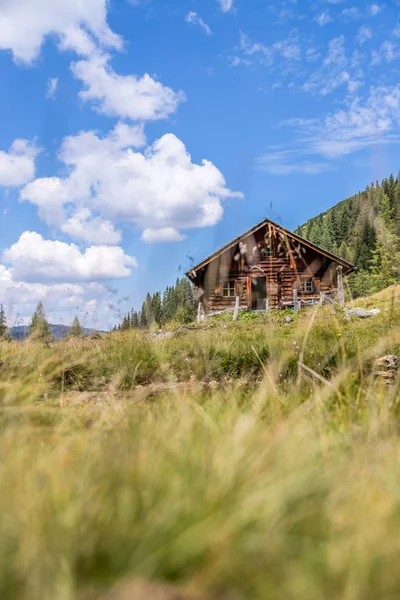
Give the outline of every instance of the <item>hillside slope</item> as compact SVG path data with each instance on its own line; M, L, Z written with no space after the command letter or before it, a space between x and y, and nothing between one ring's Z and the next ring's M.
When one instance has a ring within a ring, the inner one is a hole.
M357 296L375 292L399 281L400 219L400 173L396 180L393 175L381 182L372 183L363 191L339 203L327 211L311 219L297 229L296 233L353 263L357 266L358 271L350 281L353 294Z

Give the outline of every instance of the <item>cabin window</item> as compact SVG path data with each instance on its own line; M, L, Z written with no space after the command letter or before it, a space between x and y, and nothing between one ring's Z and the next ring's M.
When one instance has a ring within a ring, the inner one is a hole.
M224 282L216 283L214 292L215 296L231 297L236 296L236 290L235 281L226 281Z
M314 291L314 283L312 279L310 278L306 278L308 279L302 279L300 283L300 292L305 293L313 293Z
M224 297L228 297L235 296L235 282L233 281L227 281L223 283L222 288L223 295Z

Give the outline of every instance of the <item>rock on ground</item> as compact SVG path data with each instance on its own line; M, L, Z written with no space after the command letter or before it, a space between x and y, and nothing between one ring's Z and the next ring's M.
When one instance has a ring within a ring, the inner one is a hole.
M378 369L382 369L392 371L397 371L399 367L399 357L395 355L386 355L376 360L375 364Z
M374 378L389 386L393 386L396 382L397 377L397 373L399 366L399 357L395 355L388 355L381 357L375 361L376 370L374 373Z
M377 309L367 310L363 308L355 308L351 309L347 309L345 313L351 317L364 318L369 318L377 315L381 313L380 309Z

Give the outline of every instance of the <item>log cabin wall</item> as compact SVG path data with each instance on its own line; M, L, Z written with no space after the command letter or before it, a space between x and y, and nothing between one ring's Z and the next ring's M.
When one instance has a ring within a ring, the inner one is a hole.
M308 303L319 301L320 292L334 289L336 282L336 263L318 252L291 239L269 224L254 234L245 238L237 244L218 256L197 273L197 283L204 308L208 312L235 308L236 295L240 297L240 307L252 308L252 278L266 278L266 293L271 307L278 308L293 303L293 289L298 288L298 298Z

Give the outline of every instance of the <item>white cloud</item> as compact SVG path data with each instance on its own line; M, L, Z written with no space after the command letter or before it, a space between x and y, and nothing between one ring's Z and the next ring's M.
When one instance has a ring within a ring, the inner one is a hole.
M359 68L355 68L350 62L346 54L345 45L345 38L343 35L331 40L328 47L328 52L321 66L311 75L306 83L302 85L302 90L309 93L319 94L323 96L330 94L339 87L346 86L349 93L352 94L362 85L363 75Z
M361 26L359 30L356 38L357 42L359 45L363 45L368 41L372 39L373 35L372 29L368 27L364 26Z
M199 16L196 12L192 11L190 11L186 16L185 18L186 22L196 25L200 26L203 30L210 37L213 33L211 29L207 23L205 23L203 19L199 17Z
M115 230L114 225L109 221L99 218L101 217L92 218L90 210L83 208L66 221L61 227L62 231L66 233L72 238L85 241L94 244L99 243L107 245L112 245L120 243L122 238L121 232Z
M73 25L65 30L60 38L58 46L61 51L72 51L82 56L89 56L95 53L97 48L93 38L85 31L81 28Z
M146 142L142 126L131 126L119 122L107 137L101 138L93 132L82 132L78 135L65 138L60 153L60 158L71 171L71 175L63 179L56 177L38 178L22 189L20 196L21 201L28 201L37 206L40 218L50 225L61 226L67 222L67 216L63 206L73 204L80 208L91 201L93 192L108 172L104 165L111 165L117 155L122 159L129 152L124 149L136 147L142 147ZM76 226L69 229L76 232ZM77 239L83 239L80 234Z
M119 312L107 296L107 290L99 283L58 283L54 284L42 283L32 283L13 280L11 270L0 264L0 276L1 298L6 311L8 326L28 325L38 302L44 303L47 316L50 322L55 323L69 324L77 313L83 325L89 327L106 326L113 323Z
M350 7L352 8L347 8L342 11L339 16L342 20L347 21L352 21L361 18L361 13L357 7Z
M47 86L46 97L52 99L54 99L55 95L58 85L58 78L56 77L54 78L50 78L48 81Z
M393 30L392 35L395 37L400 38L400 25L396 25L396 26Z
M178 230L215 225L223 215L222 202L229 197L242 197L242 194L232 192L227 188L223 175L210 161L204 160L199 165L193 162L183 143L175 135L169 134L163 136L143 152L134 151L133 146L142 145L141 129L120 124L104 138L91 131L65 138L58 156L68 170L67 176L37 179L26 186L21 193L21 200L30 202L38 206L40 217L50 224L66 228L72 234L76 229L77 221L67 220L66 212L86 208L93 214L114 223L129 222L143 230L150 228L155 229L174 228ZM99 233L99 242L104 243Z
M0 186L17 186L25 184L33 178L35 174L35 159L38 153L38 149L26 140L21 139L17 139L12 144L8 152L0 151Z
M225 13L229 12L232 9L233 5L233 0L218 0L220 7L221 11Z
M3 0L0 4L0 49L9 50L13 53L14 60L30 63L38 57L43 43L48 36L55 35L61 37L72 38L74 34L88 30L102 46L118 48L122 47L122 39L111 31L107 23L107 0L12 0Z
M376 3L372 3L374 4L369 5L368 10L369 15L372 16L376 16L376 15L383 10L384 6Z
M141 237L142 240L147 243L162 243L177 242L185 240L187 237L186 235L182 235L179 231L172 227L168 227L166 228L155 229L149 228L145 229Z
M27 231L22 234L17 242L3 252L3 261L7 264L11 264L10 272L13 280L34 283L50 281L58 282L83 281L91 281L105 279L113 279L131 276L131 267L136 267L137 263L134 257L126 255L121 247L115 246L91 246L82 253L76 245L59 241L45 240L39 233Z
M84 85L84 90L80 92L80 97L85 101L93 102L95 109L100 113L115 117L134 120L147 120L162 119L175 112L179 103L185 100L184 92L175 92L146 74L139 78L134 75L118 75L108 63L109 56L97 53L86 59L72 64L71 68L74 76L82 81Z
M262 64L268 67L272 67L278 57L283 58L287 65L301 60L302 54L296 35L291 35L288 39L280 40L270 46L266 46L260 43L251 41L248 35L241 32L239 49L242 51L246 58L242 59L238 57L233 57L233 64L230 66L236 66L239 64L245 64L249 66L255 58Z
M380 64L384 61L390 63L400 58L400 46L390 41L386 41L381 44L379 50L372 51L372 57L371 64L375 66Z
M333 20L328 11L325 10L317 16L314 19L320 27L324 26Z
M258 164L261 169L277 174L303 172L311 174L319 172L328 168L331 161L359 151L375 144L400 142L400 86L372 88L367 98L363 100L359 98L347 102L346 109L342 109L328 115L321 119L306 120L298 119L289 121L284 124L295 128L297 135L293 143L286 147L275 147L258 159Z

